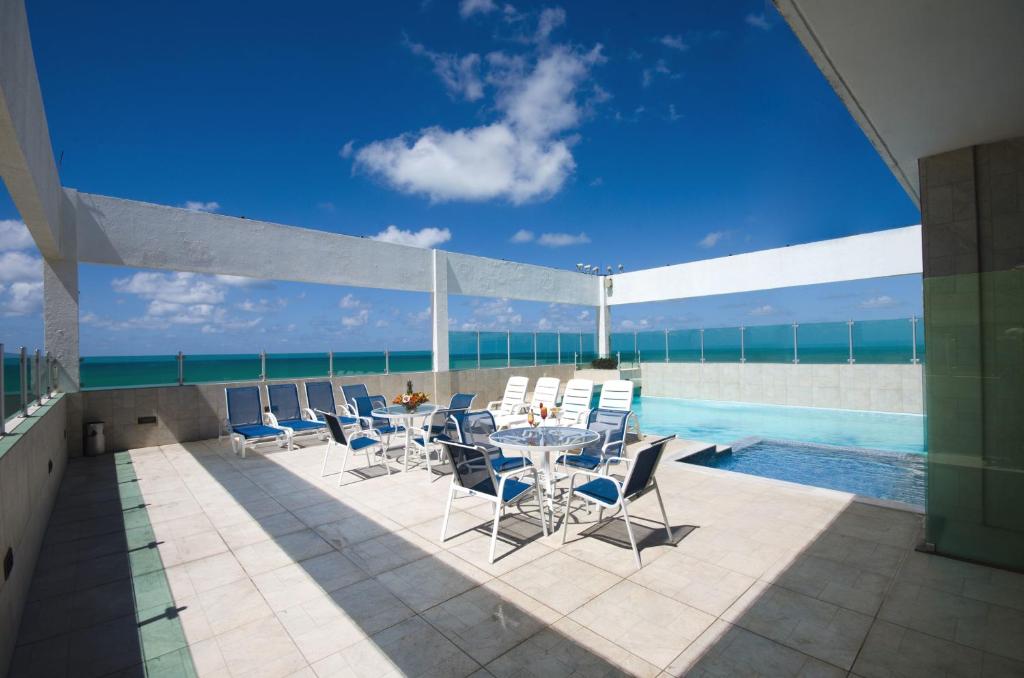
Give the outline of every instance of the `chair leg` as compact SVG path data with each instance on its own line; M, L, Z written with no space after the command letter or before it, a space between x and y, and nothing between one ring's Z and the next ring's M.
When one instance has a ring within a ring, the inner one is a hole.
M573 493L571 485L567 492L565 507L563 517L562 538L561 543L564 544L566 538L568 526L569 511Z
M672 535L663 501L656 480L653 480L653 483L655 491L663 517L667 536L670 542L673 536Z
M340 487L342 484L344 479L344 475L347 467L347 463L351 449L347 444L343 456L343 461L340 473L339 474L338 486Z
M627 531L634 554L636 565L639 570L642 566L639 551L637 546L632 528L630 519L626 505L626 501L624 499L621 503L623 511L623 515Z
M332 448L333 440L329 440L326 447L324 455L322 464L320 477L324 477L328 459Z
M546 515L546 512L543 503L540 490L539 483L535 484L535 489L538 507L540 514L542 525L543 536L547 538L548 534Z
M495 511L489 553L489 563L493 564L496 541L500 519L502 512L501 510L503 507L500 501L495 507Z
M391 472L386 450L383 446L379 446L380 453L381 457L381 463L385 468L387 475L390 476Z
M454 496L454 488L450 488L446 504L445 512L441 532L441 541L444 542L446 538L447 527Z

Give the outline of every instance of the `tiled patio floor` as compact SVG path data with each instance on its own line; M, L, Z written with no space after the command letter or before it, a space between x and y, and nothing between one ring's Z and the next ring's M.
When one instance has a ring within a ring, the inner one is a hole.
M648 529L643 569L636 572L629 548L616 543L615 525L601 537L578 538L591 517L579 509L564 547L555 537L541 538L535 514L511 511L504 521L497 563L487 564L489 506L472 499L457 500L446 543L438 540L448 478L432 481L419 469L366 479L348 473L344 487L337 487L339 458L332 461L327 478L318 477L323 450L318 444L289 453L270 446L241 460L216 440L140 450L70 463L37 570L12 669L12 676L180 675L223 676L548 675L879 676L1024 676L1024 576L914 552L922 521L918 514L853 502L848 495L664 461L658 475L673 526L694 528L677 546L657 545L657 533ZM635 506L640 518L657 518L657 502L649 496Z

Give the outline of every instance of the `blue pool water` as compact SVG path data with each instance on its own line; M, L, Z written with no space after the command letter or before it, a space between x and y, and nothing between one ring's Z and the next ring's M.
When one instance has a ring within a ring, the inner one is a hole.
M874 451L770 440L761 440L747 446L740 446L727 453L703 453L685 459L690 463L885 499L898 501L923 507L925 498L925 456L920 454Z
M642 397L634 400L633 409L639 416L644 433L676 434L683 438L727 445L746 438L770 439L897 452L924 454L924 416L725 402Z

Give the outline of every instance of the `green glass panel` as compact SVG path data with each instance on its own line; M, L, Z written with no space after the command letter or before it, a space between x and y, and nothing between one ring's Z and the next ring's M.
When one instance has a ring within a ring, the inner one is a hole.
M261 375L261 363L259 354L225 354L221 355L188 355L184 357L184 382L189 383L199 383L258 380Z
M330 365L328 353L300 353L298 354L268 354L266 359L267 379L284 379L328 376Z
M596 335L592 334L583 334L582 337L581 363L589 363L599 356L597 356Z
M829 364L846 363L849 357L849 329L846 322L830 322L828 323L815 323L799 324L797 338L799 362L811 364Z
M433 356L432 351L424 351L391 351L389 355L389 370L393 373L432 371L433 366L432 360Z
M739 328L712 328L704 330L704 348L703 352L705 362L739 362L741 357Z
M580 345L581 335L577 333L561 333L561 355L563 364L573 364L574 359L578 359L578 353L580 349Z
M924 363L925 361L925 324L921 318L918 318L916 325L916 342L917 352L916 356L919 362Z
M907 319L856 321L853 325L853 351L855 362L863 364L902 364L911 362L913 341L911 322Z
M19 413L20 403L20 382L19 359L17 354L5 354L3 357L4 368L3 391L5 419L9 419Z
M792 325L747 326L744 331L744 357L747 362L762 363L791 363L794 357L793 346L793 330Z
M554 364L558 363L558 335L555 333L537 333L537 356L538 364Z
M532 333L512 333L510 336L511 362L512 366L534 365L534 337Z
M80 382L82 390L125 387L149 386L178 384L178 373L177 356L126 356L82 357L80 363ZM257 362L256 379L260 375Z
M610 336L610 350L613 356L618 355L623 363L631 363L635 361L636 352L634 343L635 335L631 332L625 332L621 333L612 333Z
M451 370L473 369L477 368L477 332L449 332L449 365Z
M480 332L480 363L481 367L503 367L507 365L508 337L506 333L502 332Z
M665 362L666 340L666 336L664 331L647 331L636 333L637 351L642 362Z
M342 375L380 374L385 372L386 363L384 351L374 352L334 352L334 375Z
M699 362L701 358L701 330L697 329L670 330L668 337L669 361L674 362ZM665 348L661 348L662 354Z

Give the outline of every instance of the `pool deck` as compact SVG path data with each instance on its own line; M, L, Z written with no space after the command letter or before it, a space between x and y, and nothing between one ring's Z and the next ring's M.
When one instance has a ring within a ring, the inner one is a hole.
M475 499L457 499L446 542L438 539L449 479L431 481L422 469L363 478L348 472L345 486L337 487L340 454L320 478L321 444L288 453L269 445L241 460L216 440L154 447L70 463L51 519L21 626L11 676L192 675L209 676L566 675L863 676L1024 676L1024 575L915 552L923 524L921 514L855 501L851 495L664 460L658 474L672 526L686 536L674 546L664 544L655 528L659 508L651 495L636 503L644 567L637 572L620 523L604 527L597 536L581 537L593 517L580 507L571 518L568 544L541 536L535 509L511 510L503 520L496 563L487 564L489 506Z

